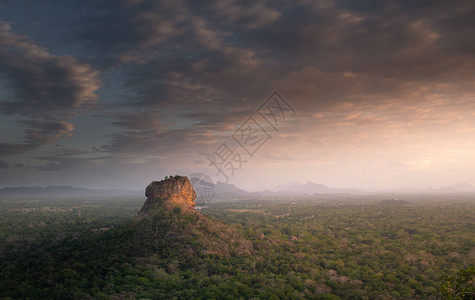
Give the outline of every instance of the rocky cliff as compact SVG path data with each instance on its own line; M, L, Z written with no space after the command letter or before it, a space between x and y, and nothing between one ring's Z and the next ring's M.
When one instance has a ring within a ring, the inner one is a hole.
M172 177L167 177L163 180L159 181L155 181L148 185L145 192L147 199L139 213L144 214L164 207L167 208L180 207L190 211L194 210L195 204L196 194L190 181L186 176L170 176Z
M168 251L179 254L185 257L194 256L198 253L224 256L250 254L252 250L252 243L245 238L234 228L217 220L211 220L194 209L195 205L196 194L190 181L184 176L172 176L160 181L155 181L148 185L145 192L146 199L133 228L133 241L129 244L138 246L134 251L144 256L151 253L162 253L166 258Z

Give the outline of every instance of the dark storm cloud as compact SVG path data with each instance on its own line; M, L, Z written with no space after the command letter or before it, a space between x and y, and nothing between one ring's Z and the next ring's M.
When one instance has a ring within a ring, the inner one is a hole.
M9 165L5 162L1 160L0 161L0 168L4 169L9 168Z
M134 99L139 105L161 105L179 101L184 98L191 99L190 95L203 98L227 96L229 87L236 91L238 85L252 86L256 77L264 77L255 68L260 62L257 58L258 54L247 45L241 45L232 31L244 22L250 26L242 26L250 30L262 26L268 26L278 18L280 14L277 10L269 8L262 2L253 2L246 5L231 1L206 3L194 7L192 2L180 1L116 1L108 4L98 10L103 12L94 15L81 36L91 45L90 49L100 61L106 60L115 65L125 65L128 73L125 86L133 89L138 94ZM221 80L221 84L214 83Z
M205 103L228 105L238 107L243 98L268 93L262 89L278 88L276 84L301 71L308 74L309 68L314 69L318 80L326 76L333 78L333 82L325 87L341 94L345 91L344 84L349 76L354 76L357 85L362 86L362 97L369 94L409 88L405 84L412 81L433 81L448 80L452 83L464 78L473 65L473 58L463 56L473 50L465 37L475 28L467 25L474 23L468 17L473 8L468 1L459 6L449 6L444 2L412 2L406 5L384 2L368 6L361 3L325 1L314 2L306 1L290 4L239 3L231 1L209 1L199 7L187 2L152 4L148 1L141 1L136 4L127 3L119 6L120 13L102 15L95 24L99 27L106 23L124 30L102 30L103 34L112 34L124 48L117 57L133 51L140 56L129 61L146 60L148 65L131 67L127 86L137 91L137 103L141 105L188 105L195 99ZM109 43L106 39L93 37L92 41L103 46L118 49L115 42ZM166 35L156 28L168 27L170 18L178 20L171 23L177 28ZM153 56L146 55L140 51L153 51ZM448 73L459 78L444 78ZM244 26L243 19L253 26ZM138 17L146 12L149 17ZM155 30L140 30L151 27ZM355 94L353 89L346 94ZM380 82L374 82L374 78L379 78ZM262 9L251 9L257 6Z
M136 113L132 114L132 113L116 115L115 118L118 120L112 123L116 125L120 126L126 129L135 130L141 130L145 131L148 130L152 130L155 132L160 132L166 129L166 125L162 121L161 115L151 112L142 112L140 113Z
M91 157L91 152L85 151L81 151L67 148L63 148L58 150L52 155L46 155L34 157L41 163L34 165L15 164L15 167L20 168L24 170L33 169L41 171L54 172L76 169L76 170L81 169L88 168L94 166L94 161L106 159L111 157L97 156Z
M1 111L31 118L21 124L26 127L23 143L4 143L0 145L0 153L9 154L31 150L71 134L73 126L61 117L94 104L99 83L96 79L98 68L104 75L104 105L96 106L96 114L117 127L108 137L109 141L87 146L96 147L90 154L61 154L38 158L43 163L33 168L48 171L77 169L92 157L104 155L101 159L90 159L108 165L147 164L148 159L163 165L180 164L189 153L208 153L239 126L274 89L282 93L298 112L297 124L290 143L274 144L284 148L297 145L302 152L314 153L313 143L320 138L325 145L349 144L350 139L365 138L358 130L373 130L373 134L365 133L374 144L387 137L389 132L416 132L423 123L457 129L469 126L457 117L457 113L473 110L474 39L466 37L475 36L474 1L404 1L264 1L168 1L131 0L121 1L78 2L77 7L83 13L71 16L70 29L64 30L75 43L77 58L56 55L13 32L7 23L3 23L0 38L0 71L15 96L11 99L2 99ZM351 128L335 137L335 129Z
M50 121L40 120L30 120L21 122L29 127L25 131L26 142L30 144L35 144L39 145L46 144L50 143L58 138L58 136L62 136L70 134L73 130L74 126L68 122L55 120Z
M200 146L208 145L209 141L214 141L216 137L213 132L199 125L194 126L190 128L169 128L169 125L159 122L150 122L140 116L140 120L131 120L131 118L127 118L122 121L116 122L121 126L125 126L126 130L120 133L112 135L111 144L103 145L101 149L112 154L127 155L132 154L153 155L157 156L170 155L183 155L183 153L194 153L200 149Z
M99 83L95 78L98 72L88 65L79 62L71 56L58 56L50 54L47 50L36 45L25 37L13 32L9 23L0 22L0 74L12 93L12 99L2 98L0 104L0 112L9 115L18 115L24 117L31 117L32 119L19 122L26 127L24 143L0 143L0 155L16 154L22 152L32 150L52 142L71 133L73 129L73 125L63 120L71 115L79 108L91 106L97 98L95 92L99 87Z
M210 1L198 6L186 1L163 2L141 1L124 1L106 5L105 10L91 18L83 36L89 40L92 49L101 49L96 56L106 55L112 69L116 66L123 66L125 73L123 87L133 92L123 103L130 106L128 112L117 114L114 124L125 128L123 132L113 135L111 145L104 145L103 149L114 153L143 152L152 149L177 149L185 145L198 144L210 139L212 130L216 132L243 121L236 119L249 112L257 105L255 95L264 96L270 91L261 89L268 77L266 68L258 69L262 62L255 51L248 45L241 45L232 32L237 26L250 30L269 25L279 18L280 12L261 1L244 3L232 1ZM184 129L164 124L163 117L183 121L194 126ZM156 112L143 116L144 106ZM221 123L209 123L219 118ZM217 112L211 118L212 111Z
M62 137L70 135L74 128L73 124L59 120L38 120L33 119L19 122L26 126L24 139L23 143L0 143L0 155L10 155L32 150L51 143Z
M39 117L57 115L64 116L72 113L74 109L92 105L97 97L94 92L99 88L99 83L95 78L98 72L86 64L79 63L76 59L70 56L59 56L51 55L47 50L36 45L23 36L14 33L8 23L2 22L0 26L0 72L10 88L13 92L13 99L2 99L1 110L7 114L16 114Z
M142 64L157 56L162 57L192 53L200 56L200 48L192 43L197 42L206 43L205 47L217 49L222 47L221 37L217 36L213 29L220 28L226 28L227 23L248 28L255 28L269 24L279 17L280 11L268 7L264 1L240 2L230 0L224 1L203 1L198 4L191 1L141 1L126 0L95 4L90 8L93 12L86 27L82 32L81 38L86 39L92 48L98 50L97 56L109 61L114 60L123 63L133 63ZM214 21L213 28L207 28L207 20ZM230 55L232 50L228 49Z
M186 15L181 1L115 1L111 2L97 3L91 8L92 14L86 27L80 37L87 40L92 48L98 50L96 58L112 63L116 61L123 63L144 63L151 57L157 54L156 46L183 33L182 23Z
M339 106L346 102L381 105L390 99L407 99L401 102L410 101L424 90L431 90L435 93L455 93L459 90L473 89L473 41L465 37L475 35L472 17L475 5L467 0L456 6L444 1L433 2L421 1L398 3L391 1L377 1L370 4L358 1L303 1L288 3L217 1L207 1L200 5L185 1L169 2L128 1L108 4L107 13L96 16L88 27L90 42L112 54L116 65L126 65L127 78L124 86L135 92L134 97L127 99L132 111L130 117L120 116L115 124L130 129L115 135L111 144L104 148L113 151L133 151L143 144L160 147L177 143L198 141L214 127L218 132L226 125L235 126L243 112L250 112L273 88L282 91L304 114ZM194 126L184 130L146 122L137 124L137 109L145 107L173 112L191 122ZM208 125L200 127L195 124Z
M91 160L89 159L85 159L77 158L76 155L78 155L77 151L72 151L72 153L66 152L63 150L61 153L49 156L37 157L40 161L46 161L46 163L35 166L34 168L41 171L54 172L62 171L75 168L76 167L83 167L90 164Z
M163 156L163 154L180 156L185 152L190 153L207 152L212 144L228 136L247 118L254 112L248 109L238 110L232 107L219 107L216 112L208 106L203 106L199 101L195 103L190 102L187 110L183 110L183 106L172 104L165 110L152 107L136 112L120 113L112 115L116 120L113 124L122 127L122 131L111 136L111 143L101 147L102 150L114 154L138 154Z

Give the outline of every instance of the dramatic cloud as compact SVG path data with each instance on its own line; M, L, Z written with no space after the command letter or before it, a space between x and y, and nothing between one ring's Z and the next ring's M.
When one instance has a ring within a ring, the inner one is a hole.
M13 32L9 22L0 22L0 73L7 86L12 92L12 98L1 97L0 110L3 114L26 116L34 119L19 122L26 127L24 143L1 143L0 155L14 154L35 149L41 146L51 143L60 138L69 135L73 129L73 125L63 120L74 113L78 108L89 107L93 104L97 98L95 92L99 87L99 82L95 77L98 72L86 64L79 63L76 59L70 56L56 56L49 53L45 49L34 44L25 37Z
M468 96L473 90L473 79L470 73L475 66L474 57L459 52L461 40L454 44L446 43L452 36L447 29L456 29L457 23L451 23L457 14L465 18L466 12L444 6L444 10L418 7L425 14L413 14L404 7L387 3L371 9L361 6L348 7L332 1L294 5L290 13L278 7L268 8L266 14L274 16L258 26L242 26L239 20L247 19L243 9L231 1L207 4L206 9L198 10L184 2L180 4L181 33L174 35L174 43L181 46L177 52L168 52L170 44L164 43L164 54L149 59L146 67L133 68L128 86L137 92L137 105L157 107L183 114L193 123L202 122L204 118L216 122L217 132L224 119L233 120L228 125L236 125L233 115L251 112L253 108L271 88L282 91L303 113L320 112L338 108L346 103L359 103L363 106L386 107L394 101L408 104L427 99L426 105L431 106L430 98L448 94L459 98ZM150 138L134 128L134 132L126 132L127 138L115 137L114 142L126 143L129 138L132 148L141 137ZM152 48L159 43L138 43L143 49ZM136 15L139 9L144 9L143 2L141 6L136 5L130 15ZM159 14L164 12L156 7L147 11L152 14ZM226 111L228 116L224 117L222 113L212 114L209 110ZM132 28L142 25L127 23ZM149 40L155 33L149 30ZM173 135L189 133L184 130ZM140 21L149 24L147 18Z
M9 168L9 165L5 162L0 160L0 168L5 169Z
M475 41L474 1L416 1L400 3L392 1L342 1L338 0L281 2L259 1L173 1L126 0L67 4L71 11L81 9L82 14L70 14L71 22L52 17L58 13L48 4L39 4L50 17L49 24L34 18L40 28L32 33L31 40L17 33L5 21L0 28L0 72L10 94L2 95L1 112L28 119L17 122L25 128L22 141L0 143L0 154L5 155L31 151L72 134L73 126L71 115L91 106L98 124L104 127L105 136L97 137L87 125L90 117L74 121L75 132L82 129L80 137L71 141L70 148L78 147L86 153L65 155L56 149L50 156L35 156L34 171L72 172L87 161L116 170L134 170L134 178L144 170L160 170L208 168L205 157L237 128L273 90L278 90L296 108L297 116L277 133L242 174L237 183L251 184L268 175L274 182L300 177L304 180L324 178L327 184L359 186L395 181L409 184L448 180L446 174L461 180L474 175L471 161L475 123ZM58 41L74 41L71 47L50 41L47 49L32 42L50 29L67 26L64 31L56 31ZM52 54L74 52L74 56ZM11 24L20 19L11 16Z
M99 73L86 64L79 63L76 59L70 56L56 56L49 53L44 49L34 44L25 37L14 33L8 23L2 22L0 26L0 70L2 77L13 91L13 99L2 99L1 110L7 114L16 114L39 117L52 116L62 116L72 113L74 109L92 105L97 98L95 92L99 87L99 82L94 77Z
M43 120L30 120L22 122L26 126L25 133L25 139L23 143L0 143L0 155L4 155L15 154L35 149L41 146L49 144L64 136L70 136L70 135L74 128L73 124L64 121L56 120L47 121Z

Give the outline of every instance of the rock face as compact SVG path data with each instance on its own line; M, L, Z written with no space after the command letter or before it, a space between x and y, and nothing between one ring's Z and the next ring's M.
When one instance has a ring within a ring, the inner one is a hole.
M195 257L199 252L203 255L210 254L228 257L235 255L250 254L253 250L253 244L232 227L217 220L212 220L195 210L195 200L197 196L191 183L186 176L172 176L160 181L155 181L148 185L145 192L147 199L144 204L135 223L133 232L134 236L131 244L139 246L135 252L157 254L157 250L164 249L163 258L168 257L169 253L167 249L173 249L183 257Z
M186 176L173 176L160 181L155 181L148 185L145 192L147 199L142 208L139 214L144 214L152 211L158 207L172 208L178 206L185 209L194 211L196 194L190 181Z

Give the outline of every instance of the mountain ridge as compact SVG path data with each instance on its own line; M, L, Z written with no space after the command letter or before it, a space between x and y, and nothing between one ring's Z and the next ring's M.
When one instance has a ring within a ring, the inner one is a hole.
M273 189L266 189L261 191L251 192L244 189L240 188L233 184L218 181L216 184L210 183L208 184L215 188L214 199L219 200L226 200L264 197L269 198L294 197L318 194L355 194L359 195L364 194L392 193L411 194L452 194L475 193L475 187L465 182L458 182L453 185L436 188L416 189L418 188L390 190L373 191L373 192L347 188L334 188L321 184L308 181L305 183L292 182L278 186ZM142 196L142 190L122 189L94 189L62 185L60 186L28 186L4 187L0 189L0 199L6 199L13 200L20 199L24 200L37 199L61 199L84 198L88 199L99 198L137 198ZM285 189L277 189L280 187Z

